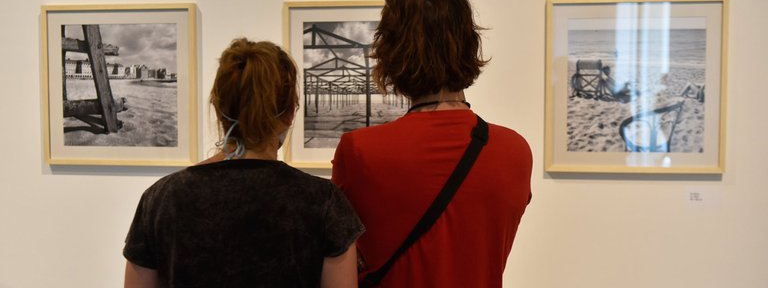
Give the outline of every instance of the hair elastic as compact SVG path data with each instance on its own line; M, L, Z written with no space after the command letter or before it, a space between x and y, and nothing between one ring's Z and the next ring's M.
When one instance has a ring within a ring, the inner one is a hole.
M223 151L225 155L225 160L230 160L236 158L241 158L245 153L246 149L241 140L235 137L232 137L236 143L236 148L232 151L227 151L227 145L230 135L239 121L228 116L222 113L221 112L221 116L233 123L225 134L224 138L216 143L216 146L221 146Z

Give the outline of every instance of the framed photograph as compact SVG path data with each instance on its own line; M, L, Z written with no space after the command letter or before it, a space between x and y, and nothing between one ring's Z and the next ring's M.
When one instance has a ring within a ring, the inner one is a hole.
M724 148L726 88L727 0L617 1L591 0L548 0L547 7L545 172L720 174L724 171Z
M300 72L300 106L283 150L284 160L292 166L306 168L330 168L335 149L343 133L364 127L385 123L404 115L408 108L407 99L392 95L384 97L371 81L371 72L376 60L369 58L371 46L384 1L336 1L331 2L284 2L284 39L286 48L296 62Z
M196 4L147 4L143 5L46 5L41 8L41 74L45 160L52 165L121 165L144 166L185 166L198 162L197 118Z

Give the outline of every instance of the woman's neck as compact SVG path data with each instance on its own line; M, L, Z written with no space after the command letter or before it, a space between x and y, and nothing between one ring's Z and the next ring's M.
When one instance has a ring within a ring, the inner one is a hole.
M246 152L241 159L252 159L273 160L277 160L277 149L268 149L257 151L247 149Z
M440 92L423 96L412 102L411 108L408 112L427 111L450 110L460 110L469 109L469 104L466 102L463 90L453 92L443 89Z
M234 159L250 159L273 160L277 160L278 142L277 138L273 141L270 141L262 147L258 148L246 148L245 153L240 157ZM223 147L215 154L209 158L197 164L206 164L215 162L224 161L226 157L225 153ZM236 146L232 142L226 146L227 151L233 151Z

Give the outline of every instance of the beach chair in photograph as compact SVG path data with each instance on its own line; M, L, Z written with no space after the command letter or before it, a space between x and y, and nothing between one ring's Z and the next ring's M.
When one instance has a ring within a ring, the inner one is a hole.
M117 113L125 110L126 99L122 98L118 101L114 100L109 82L107 64L105 56L117 56L119 47L108 44L102 43L100 30L98 25L82 25L83 32L85 40L74 39L65 37L64 27L62 25L62 65L66 72L66 52L87 53L96 90L96 99L86 100L68 100L66 93L66 77L62 77L63 85L63 95L64 117L74 117L90 125L95 133L115 133L121 128L122 122L117 119ZM65 127L65 132L69 131Z
M603 78L602 69L603 67L601 59L578 59L576 65L576 72L571 77L572 97L579 97L587 99L600 98L603 92Z
M649 111L645 111L629 117L622 122L619 127L619 132L621 137L625 143L625 148L627 152L669 152L672 144L672 138L684 104L684 100L668 106Z
M579 59L576 65L576 71L571 78L572 96L588 99L593 99L605 101L616 101L626 103L630 101L635 92L632 88L630 82L626 82L618 89L615 80L611 75L611 67L603 64L600 59Z

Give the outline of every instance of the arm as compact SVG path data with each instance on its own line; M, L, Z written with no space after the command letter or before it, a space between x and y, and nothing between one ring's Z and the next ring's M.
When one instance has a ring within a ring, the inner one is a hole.
M321 277L321 288L340 287L357 287L357 264L356 245L353 243L348 247L346 252L336 257L326 257L324 260Z
M124 284L124 288L157 288L161 287L158 276L157 270L146 268L135 264L129 261L126 261L125 277Z
M332 162L332 170L331 181L343 191L344 183L345 164L346 164L344 159L345 143L350 136L342 135L338 145L335 151L334 157L331 162Z

